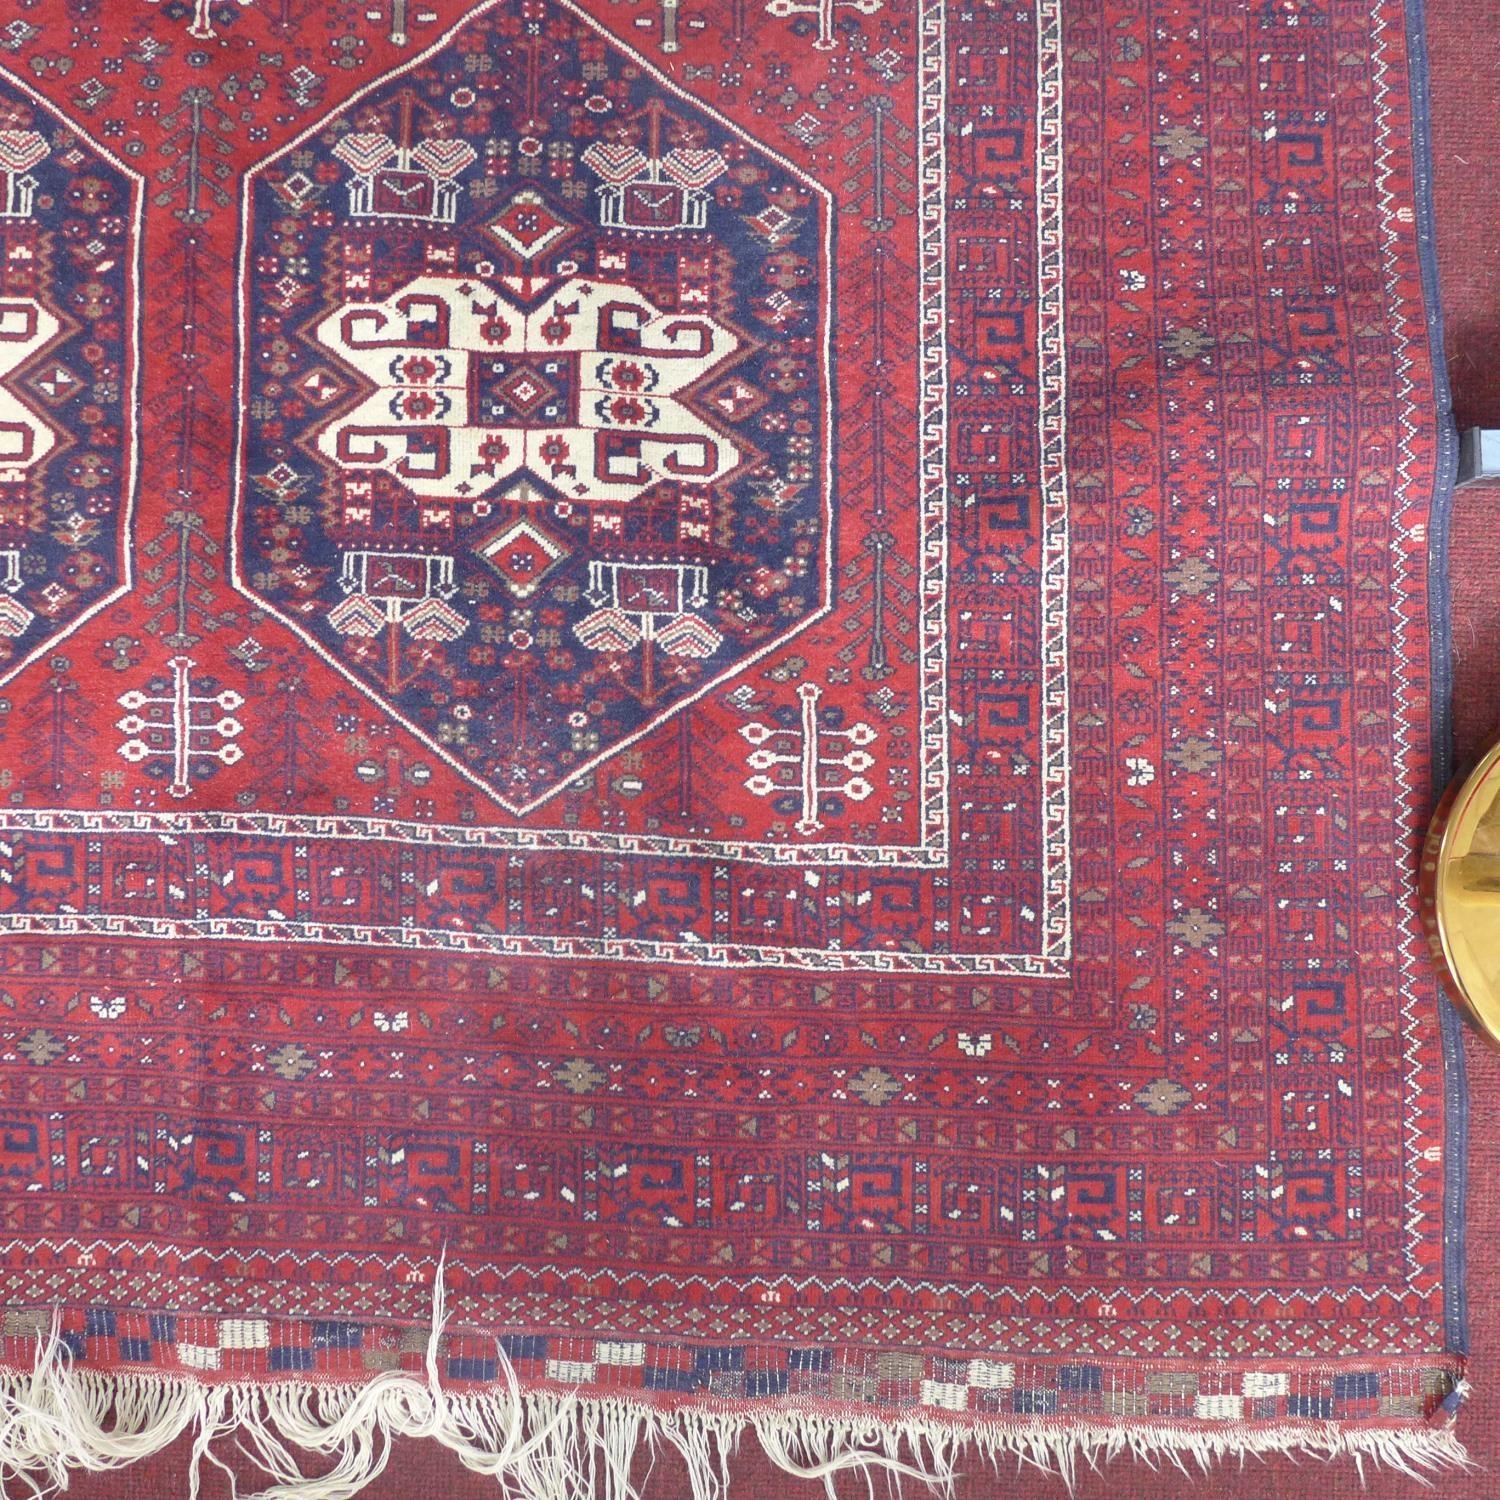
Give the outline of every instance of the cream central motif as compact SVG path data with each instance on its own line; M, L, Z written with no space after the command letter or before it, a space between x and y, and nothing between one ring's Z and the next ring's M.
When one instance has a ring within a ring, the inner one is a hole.
M703 312L663 312L630 285L579 277L551 283L523 279L422 275L379 303L350 303L318 324L316 338L375 387L359 404L324 428L318 439L320 450L344 469L384 469L418 497L477 498L495 490L523 470L567 499L626 503L662 479L701 484L717 480L740 462L738 449L679 398L740 348L741 339Z
M9 298L0 300L0 480L14 480L50 452L58 439L54 429L6 385L7 378L56 335L61 327L56 317L32 298Z

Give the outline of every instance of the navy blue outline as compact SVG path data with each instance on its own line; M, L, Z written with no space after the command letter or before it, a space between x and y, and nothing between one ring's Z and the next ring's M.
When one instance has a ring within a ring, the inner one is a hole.
M1412 116L1412 153L1418 250L1436 410L1437 466L1428 525L1428 610L1431 639L1431 741L1432 793L1435 802L1453 774L1452 695L1452 637L1449 548L1458 448L1445 355L1435 236L1430 86L1424 0L1405 0L1408 81ZM1436 984L1442 1051L1445 1131L1442 1276L1445 1340L1449 1352L1468 1353L1468 1317L1465 1258L1469 1109L1462 1022L1442 986Z

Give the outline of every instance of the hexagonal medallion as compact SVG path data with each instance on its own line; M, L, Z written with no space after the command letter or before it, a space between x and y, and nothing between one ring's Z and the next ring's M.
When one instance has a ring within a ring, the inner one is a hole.
M498 0L434 49L254 171L247 188L245 458L238 519L241 583L463 772L514 811L526 811L806 624L826 607L829 569L828 195L785 160L694 100L584 16L563 4ZM292 173L322 185L289 195Z
M126 542L135 478L140 178L75 132L53 107L0 79L0 682L53 646L129 586Z

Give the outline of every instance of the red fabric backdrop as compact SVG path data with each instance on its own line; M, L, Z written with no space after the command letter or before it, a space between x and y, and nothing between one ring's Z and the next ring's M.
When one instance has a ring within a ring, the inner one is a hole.
M1439 248L1449 359L1459 424L1500 426L1500 233L1500 60L1491 46L1476 44L1494 25L1494 0L1428 0ZM1500 1235L1500 1061L1470 1038L1471 1144L1469 1219L1471 1337L1475 1393L1460 1428L1474 1458L1487 1470L1466 1478L1444 1477L1435 1491L1450 1500L1491 1500L1500 1476L1500 1266L1489 1252ZM1472 759L1500 733L1500 484L1460 491L1453 519L1454 718L1459 765ZM1407 1497L1415 1490L1411 1480L1400 1475L1374 1474L1363 1489L1351 1464L1332 1469L1276 1462L1199 1476L1190 1493L1257 1500L1274 1491L1282 1500ZM495 1495L494 1481L466 1473L452 1456L432 1444L401 1445L383 1477L364 1492L372 1500L441 1495L451 1500ZM82 1500L163 1500L183 1493L188 1444L184 1441L150 1462L114 1475L81 1476L70 1491ZM1188 1478L1119 1465L1081 1478L1079 1500L1144 1500L1188 1491ZM787 1500L821 1493L820 1486L789 1481L752 1450L741 1455L734 1500ZM670 1500L684 1493L684 1475L669 1454L660 1456L649 1493ZM1003 1483L1009 1496L1064 1494L1055 1478L1027 1474ZM994 1478L981 1471L958 1488L962 1500L996 1493ZM211 1469L204 1474L206 1500L228 1493L221 1475ZM866 1495L864 1482L852 1478L837 1486L840 1496Z

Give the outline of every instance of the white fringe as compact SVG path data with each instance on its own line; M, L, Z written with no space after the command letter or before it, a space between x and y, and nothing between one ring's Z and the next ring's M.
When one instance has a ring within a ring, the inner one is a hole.
M1366 1460L1427 1484L1430 1471L1473 1467L1450 1426L1371 1429L1324 1424L1202 1427L982 1418L966 1424L918 1414L891 1417L835 1415L789 1405L768 1408L657 1407L636 1398L522 1390L502 1357L500 1385L478 1391L448 1391L439 1380L438 1342L445 1320L439 1275L423 1380L407 1372L383 1372L360 1384L318 1384L308 1381L206 1383L174 1374L88 1371L74 1367L56 1319L31 1371L0 1371L0 1493L42 1496L67 1488L70 1471L121 1468L194 1431L188 1495L196 1500L204 1460L224 1470L236 1496L236 1479L214 1445L229 1439L269 1478L256 1500L348 1500L384 1470L394 1437L431 1437L456 1454L467 1468L496 1478L507 1500L641 1500L641 1488L631 1482L632 1462L643 1442L653 1454L663 1442L677 1449L687 1465L692 1500L729 1500L729 1464L744 1433L753 1432L772 1462L792 1476L822 1481L833 1498L835 1474L859 1470L874 1497L874 1474L883 1472L896 1490L905 1477L949 1493L961 1459L973 1456L997 1467L1006 1460L1059 1476L1071 1493L1081 1464L1094 1468L1125 1455L1143 1463L1209 1471L1216 1460L1284 1454L1322 1458L1352 1457L1362 1476ZM333 1461L327 1472L305 1477L293 1448Z

